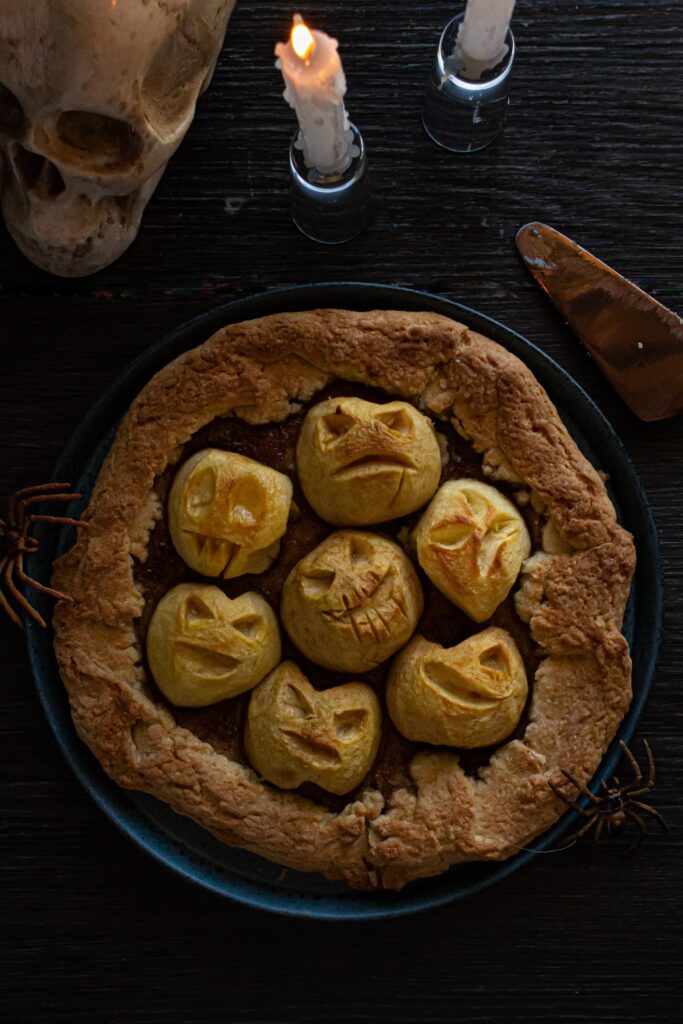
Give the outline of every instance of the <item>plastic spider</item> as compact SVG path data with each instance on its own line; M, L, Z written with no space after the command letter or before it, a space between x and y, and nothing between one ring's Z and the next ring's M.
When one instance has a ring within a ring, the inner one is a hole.
M40 625L46 627L46 622L18 589L14 581L14 577L42 592L62 601L71 600L68 596L54 589L45 586L25 573L23 564L25 555L37 551L38 541L28 533L34 522L46 522L80 526L86 525L80 520L68 517L37 514L28 509L42 502L64 502L81 499L81 494L69 493L70 483L51 483L23 488L9 497L7 504L7 521L0 518L0 606L19 628L23 628L22 621L1 590L2 583L18 604Z
M606 828L608 837L620 834L628 819L635 821L639 829L638 835L625 852L629 853L640 845L646 836L645 823L641 814L646 813L655 818L664 832L668 832L668 827L661 813L637 798L648 795L655 786L655 767L652 752L648 742L643 740L648 762L648 775L645 781L640 767L629 747L623 741L619 741L633 771L633 780L623 786L615 775L609 786L603 780L600 795L593 794L586 785L579 783L569 772L562 770L562 774L591 804L587 807L582 807L574 800L564 795L554 783L549 781L550 788L566 805L586 819L580 828L562 841L563 846L580 839L594 829L594 840L599 842Z

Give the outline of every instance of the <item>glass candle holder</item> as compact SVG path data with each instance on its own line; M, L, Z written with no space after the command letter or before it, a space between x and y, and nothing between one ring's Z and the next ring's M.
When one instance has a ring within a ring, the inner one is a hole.
M466 77L459 61L454 54L458 33L465 14L460 14L449 22L441 36L435 63L423 101L422 118L425 129L434 142L449 151L467 153L483 149L497 138L503 127L508 107L510 79L515 57L515 42L513 32L509 29L506 38L507 52L496 66L484 70L480 78L476 80Z
M373 201L367 166L364 142L356 125L350 124L350 128L353 133L354 155L348 170L339 173L325 174L305 166L302 150L297 146L299 135L297 130L290 146L290 172L291 176L290 207L292 219L301 232L313 240L327 244L338 244L346 242L360 234L371 222L373 214Z

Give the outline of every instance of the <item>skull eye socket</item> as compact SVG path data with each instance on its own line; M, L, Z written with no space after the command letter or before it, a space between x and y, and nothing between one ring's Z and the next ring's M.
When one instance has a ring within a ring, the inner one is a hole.
M360 708L334 713L334 721L336 732L339 738L344 740L348 740L356 737L358 733L364 729L368 716L368 710Z
M24 124L24 114L20 103L14 95L7 87L0 83L0 132L15 136L22 134Z
M378 413L376 419L383 424L390 430L407 438L412 437L414 425L411 417L405 409L400 408L395 410L389 410Z
M125 121L92 112L91 111L64 111L59 117L57 123L57 134L60 141L69 148L85 154L92 158L101 166L115 165L132 162L138 157L142 149L142 140L134 128Z
M320 439L324 445L330 445L335 443L349 432L356 422L355 418L342 412L340 407L333 413L324 414L320 422Z
M329 571L321 570L308 573L302 577L302 589L305 596L311 600L315 600L325 595L331 588L336 576L335 571Z

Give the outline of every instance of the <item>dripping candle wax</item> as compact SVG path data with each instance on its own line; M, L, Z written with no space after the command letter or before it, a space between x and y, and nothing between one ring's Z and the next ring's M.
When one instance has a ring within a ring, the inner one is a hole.
M336 40L319 31L311 31L304 23L300 15L295 15L289 41L277 44L275 51L278 58L276 65L282 72L285 83L284 97L296 113L300 130L297 146L302 150L306 166L325 175L340 174L347 170L356 154L353 138L344 104L346 82Z
M484 72L496 66L507 55L506 39L516 0L468 0L464 18L458 34L454 55L463 73L470 79L479 80Z

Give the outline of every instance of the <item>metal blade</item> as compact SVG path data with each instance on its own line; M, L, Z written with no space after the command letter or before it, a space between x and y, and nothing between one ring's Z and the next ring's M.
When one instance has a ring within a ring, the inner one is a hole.
M656 421L683 413L683 322L681 318L565 236L543 223L531 223L522 228L517 234L517 247L528 269L556 306L626 403L644 421Z

